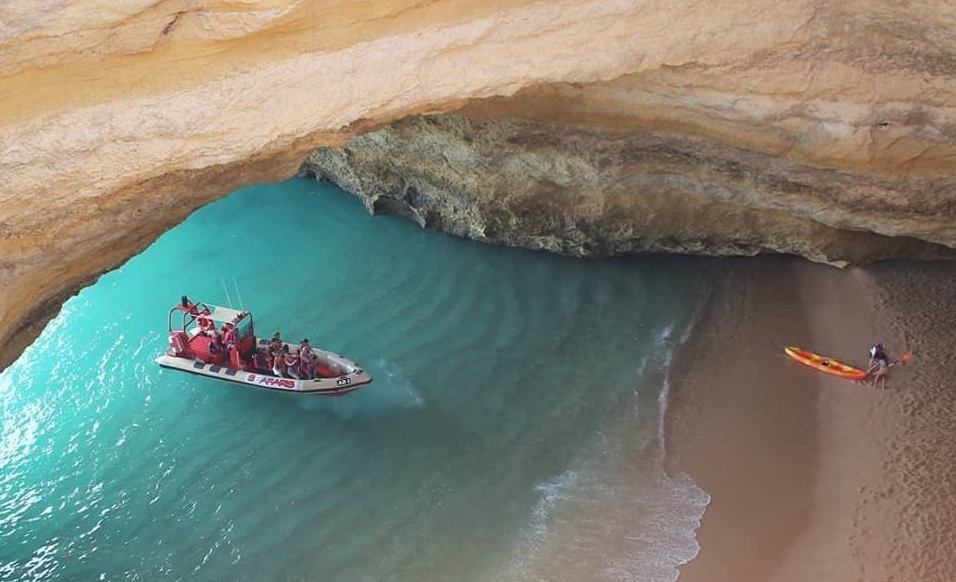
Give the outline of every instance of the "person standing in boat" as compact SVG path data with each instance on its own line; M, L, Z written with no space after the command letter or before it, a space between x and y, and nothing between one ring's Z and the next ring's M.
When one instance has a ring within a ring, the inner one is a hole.
M307 338L300 341L299 354L299 379L312 379L314 372L314 354Z
M288 376L298 379L299 377L299 369L300 359L299 354L290 352L287 346L283 346L284 356Z
M272 370L274 375L277 377L287 377L287 366L285 356L288 352L288 347L283 345L279 351L275 353L273 361L273 366Z
M307 380L312 379L314 375L314 355L310 352L307 354L300 353L299 360L299 378Z
M313 352L308 339L307 338L300 341L300 355L307 355L311 356Z
M277 330L273 335L270 344L270 348L274 354L278 354L283 349L283 343L280 337L280 334Z

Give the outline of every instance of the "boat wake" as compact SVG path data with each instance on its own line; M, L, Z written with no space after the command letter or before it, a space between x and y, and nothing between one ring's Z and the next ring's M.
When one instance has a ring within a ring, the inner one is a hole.
M426 402L417 386L398 364L381 357L371 371L376 381L366 390L356 392L345 398L319 400L311 397L304 396L297 399L300 408L330 412L343 419L360 418L374 418L397 410L420 409L426 407Z
M379 382L380 386L376 386L380 399L388 404L387 408L424 408L426 403L419 389L398 364L384 358L380 358L377 363Z

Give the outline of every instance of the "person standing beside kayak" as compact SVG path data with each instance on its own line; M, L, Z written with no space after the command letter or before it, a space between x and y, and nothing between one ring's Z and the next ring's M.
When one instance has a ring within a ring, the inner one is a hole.
M872 366L878 360L882 360L885 364L889 365L889 358L882 343L877 343L869 349L869 361L868 366Z
M869 349L869 362L867 372L868 376L872 376L872 387L876 388L881 379L882 381L882 387L885 388L887 379L889 375L889 369L892 364L888 356L882 343L878 343Z

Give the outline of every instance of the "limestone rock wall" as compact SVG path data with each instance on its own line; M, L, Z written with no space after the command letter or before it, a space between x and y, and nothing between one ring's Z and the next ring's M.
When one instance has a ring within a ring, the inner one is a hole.
M645 158L668 169L669 194L636 225L601 226L592 208L566 242L540 229L525 238L542 248L613 250L597 231L621 230L632 245L688 251L737 248L741 253L788 248L827 260L857 252L839 252L842 244L876 253L856 235L832 235L827 245L794 245L794 230L829 232L823 227L921 239L954 247L952 179L956 123L956 6L948 0L792 0L376 0L263 0L239 3L214 0L138 0L108 4L95 0L0 3L0 367L17 354L69 293L131 256L198 206L245 183L292 176L308 152L414 114L459 111L475 119L522 120L558 129L571 143L560 159L614 175L609 167L578 151L589 140L612 158L616 131L638 151L660 150L653 139L675 140L674 159ZM835 171L849 181L839 200L816 180L804 196L780 196L746 180L769 181L756 160L727 193L711 192L715 172L734 172L714 161L732 151L792 169L782 173L793 183L797 172ZM720 211L752 225L735 236L729 229L703 237L699 228L639 232L647 226L702 221L691 209L709 195L721 196ZM570 179L554 204L563 204L580 185L578 207L625 204L623 200L584 201L593 188ZM500 238L517 214L505 209L483 227L486 239ZM786 244L766 240L775 225L787 225ZM534 137L531 126L503 125L497 131ZM690 143L715 154L692 154ZM846 196L864 196L854 208ZM495 213L490 198L481 211ZM783 220L788 213L809 222ZM529 152L550 150L529 143ZM691 156L683 173L680 156Z
M879 208L882 199L900 199L919 195L891 180L799 165L777 157L696 138L646 130L612 131L510 119L474 119L457 114L408 118L383 129L355 137L340 147L316 149L303 164L303 173L334 182L360 197L371 212L406 215L421 225L479 241L539 249L575 256L592 257L654 252L733 256L773 252L793 254L841 266L893 257L932 258L956 255L956 250L910 237L893 237L836 226L850 223L857 212L891 221L892 211ZM956 226L956 215L932 216L942 231Z

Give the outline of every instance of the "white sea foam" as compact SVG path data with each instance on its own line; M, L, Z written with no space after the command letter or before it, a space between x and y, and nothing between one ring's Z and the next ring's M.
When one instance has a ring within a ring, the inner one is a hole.
M696 532L700 525L700 521L710 501L710 495L695 483L689 475L683 473L675 475L664 475L664 482L668 485L667 489L679 499L681 503L675 504L685 510L673 521L669 536L657 538L659 542L670 547L669 553L675 566L661 573L669 575L668 580L676 580L679 574L676 567L693 559L700 550L696 538ZM700 311L700 304L688 320L675 344L664 350L663 377L658 397L659 420L658 425L658 442L662 466L666 454L665 425L671 385L670 378L674 356L677 350L686 343L695 327ZM667 336L668 338L674 327L670 326ZM659 548L658 553L666 553L663 548ZM633 572L633 567L624 569Z
M535 485L535 490L540 496L532 512L533 517L530 526L531 537L538 540L542 539L547 532L547 524L550 513L558 503L569 498L572 489L578 480L579 474L572 470L567 470L559 475Z
M514 546L511 563L493 579L559 582L581 580L634 581L673 581L677 579L679 566L696 556L699 549L694 536L710 497L687 476L660 476L650 479L646 476L614 475L610 468L588 466L565 472L535 486L535 491L539 496L525 530Z
M381 391L385 393L390 397L395 396L394 401L400 408L424 408L425 400L419 389L405 373L399 365L384 358L380 358L378 362L382 383L384 387Z
M694 558L699 550L695 534L710 497L687 474L667 475L663 470L663 448L656 446L644 446L662 437L661 426L649 431L639 429L641 422L663 422L663 409L659 414L646 417L635 426L632 418L604 430L594 438L595 450L584 460L561 473L534 485L537 498L525 527L514 542L511 561L495 580L545 580L672 581L677 579L679 566ZM656 385L659 390L658 404L665 407L669 383L669 370L675 351L688 335L685 329L675 341L675 324L667 324L654 333L652 346L639 365L642 389Z
M551 513L560 502L569 500L573 487L578 480L579 474L571 469L534 485L534 491L539 496L531 512L531 518L525 530L521 532L513 550L513 559L506 569L494 579L502 582L519 579L528 580L533 579L534 573L532 569L536 552L547 543Z
M604 579L619 581L660 581L672 582L678 579L679 574L678 567L696 557L699 547L695 535L710 499L709 495L686 474L674 476L664 476L664 487L654 499L643 499L645 506L651 508L653 527L650 531L634 532L627 537L634 552L609 558L603 571Z
M655 349L665 345L670 338L673 332L674 328L674 323L668 323L658 331L655 335Z
M658 433L658 440L662 460L666 452L666 414L670 396L670 375L673 357L677 350L688 341L695 326L700 313L701 305L698 305L697 309L693 312L685 325L677 342L672 348L666 351L664 366L665 374L662 383L661 389L658 394L658 408L659 412Z
M619 434L609 442L604 438L602 446L612 448L586 462L534 487L540 496L522 538L516 543L513 561L500 579L551 580L570 580L581 575L604 580L677 580L679 566L694 558L699 550L695 534L711 497L686 474L668 475L663 472L664 422L670 383L670 370L676 350L687 341L697 317L695 312L675 339L675 323L664 325L653 334L653 348L641 360L638 369L643 384L656 384L658 388L657 443L658 458L637 470L654 468L655 477L650 478L646 472L635 479L627 475L628 469L606 465L620 462L641 443L628 442L628 436ZM557 548L573 546L581 561L594 563L582 570L574 564L563 564ZM634 431L634 427L624 427L625 433ZM605 458L604 464L592 460Z

